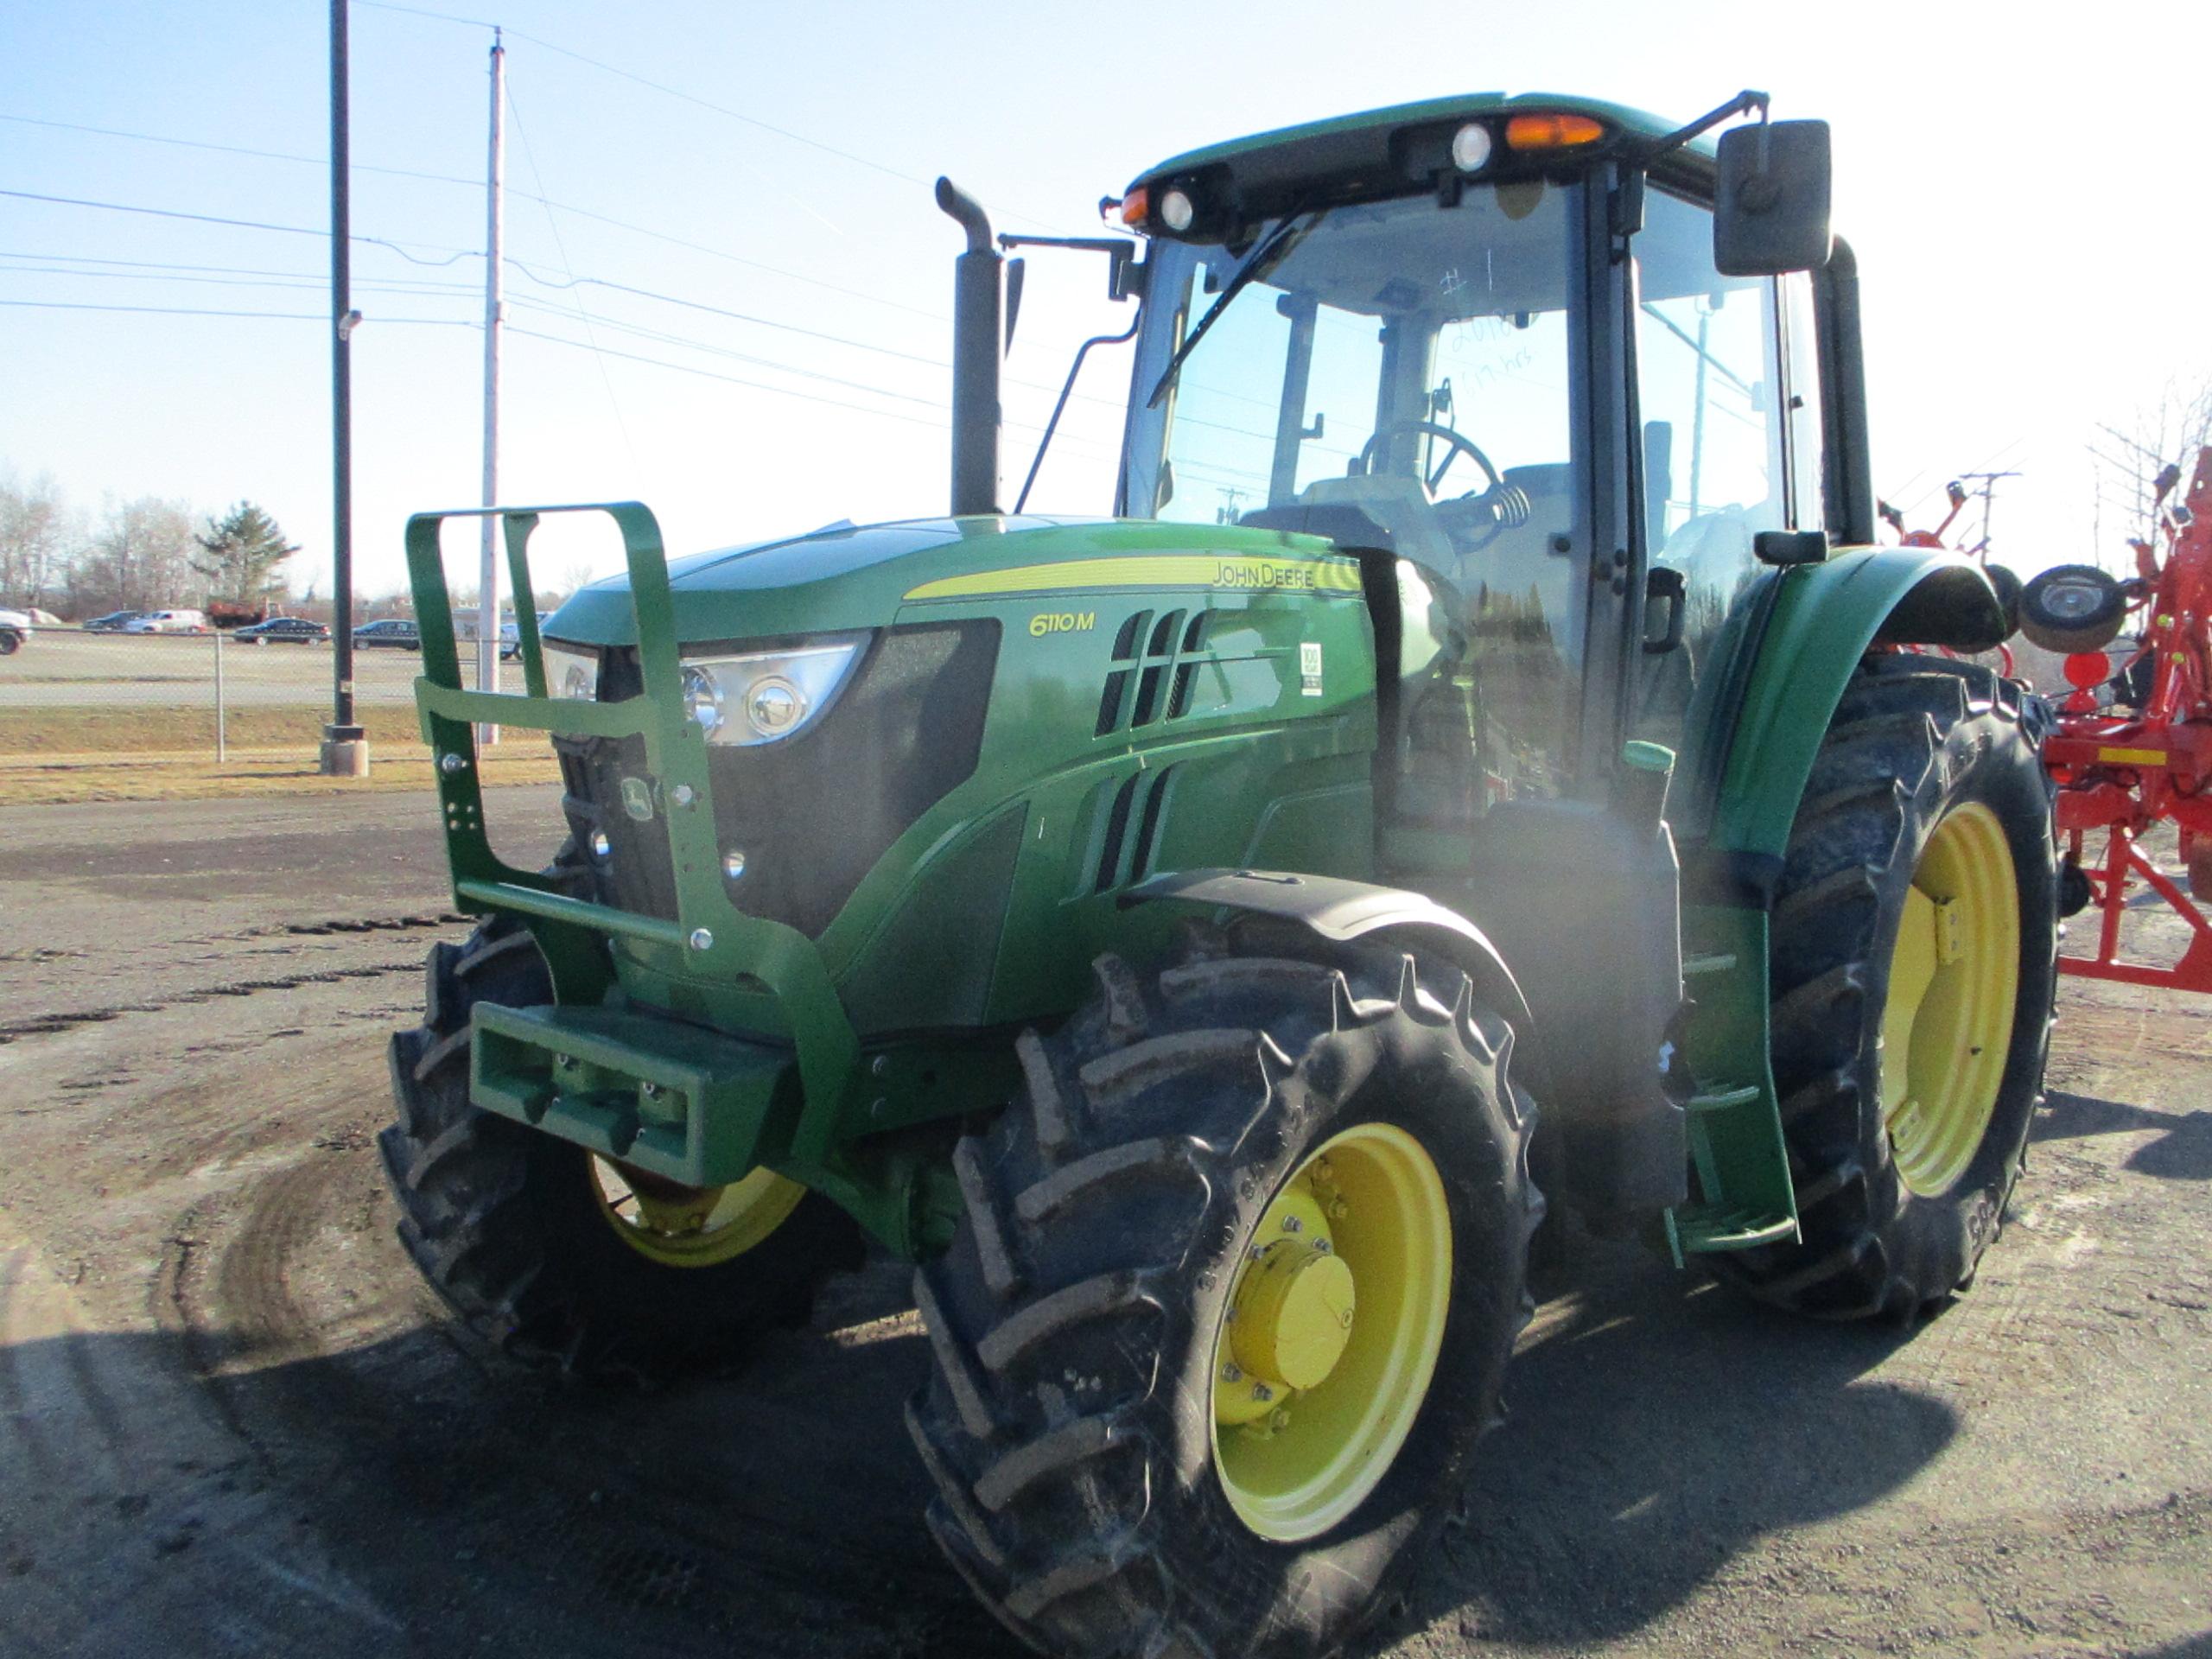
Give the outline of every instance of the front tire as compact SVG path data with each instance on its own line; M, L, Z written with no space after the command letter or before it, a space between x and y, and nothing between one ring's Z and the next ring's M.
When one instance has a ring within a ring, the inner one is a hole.
M1708 1257L1715 1271L1766 1300L1814 1316L1912 1318L1966 1285L2001 1224L2041 1091L2056 983L2058 887L2050 784L2037 753L2046 715L2040 702L1978 664L1906 655L1872 657L1845 693L1818 754L1791 836L1771 919L1772 1065L1801 1216L1799 1243Z
M1310 962L1238 957L1186 963L1144 988L1118 958L1100 959L1098 998L1052 1038L1022 1037L1023 1097L986 1134L961 1141L955 1160L968 1211L951 1250L916 1276L936 1364L908 1423L938 1490L928 1522L948 1556L1003 1623L1038 1649L1073 1659L1230 1653L1300 1659L1332 1653L1395 1594L1458 1497L1476 1440L1496 1421L1501 1375L1527 1313L1525 1256L1543 1206L1527 1173L1532 1112L1506 1077L1511 1032L1473 1001L1464 975L1452 1007L1421 986L1412 958L1375 955L1343 970Z
M828 1200L761 1170L728 1188L697 1191L654 1180L551 1135L480 1110L467 1099L471 1014L477 1002L528 1007L553 1001L550 975L530 933L512 918L493 918L462 945L436 944L427 961L424 1023L392 1037L389 1056L398 1120L379 1135L379 1153L401 1214L398 1236L424 1277L477 1338L524 1363L656 1382L684 1374L728 1370L763 1333L806 1323L817 1287L833 1271L857 1268L865 1255L855 1224Z

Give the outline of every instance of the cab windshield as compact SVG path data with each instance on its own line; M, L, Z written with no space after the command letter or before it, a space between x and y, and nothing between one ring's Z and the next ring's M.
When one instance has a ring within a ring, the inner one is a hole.
M1327 210L1294 227L1285 251L1220 312L1159 398L1144 406L1178 346L1208 317L1233 275L1278 226L1237 251L1156 242L1144 346L1140 353L1126 512L1182 522L1231 522L1254 509L1323 499L1447 503L1517 483L1550 495L1563 480L1547 471L1568 463L1569 189L1528 183L1467 189L1454 207L1426 197Z
M1409 677L1451 683L1473 696L1491 795L1554 791L1580 680L1584 626L1582 565L1571 556L1582 499L1572 391L1580 329L1574 310L1580 187L1528 181L1465 189L1455 205L1426 195L1300 215L1270 256L1279 221L1236 250L1156 241L1135 379L1122 511L1139 518L1309 531L1400 556ZM1221 298L1255 251L1266 257L1224 308ZM1205 334L1154 397L1180 346L1203 325ZM1414 655L1440 639L1454 661Z

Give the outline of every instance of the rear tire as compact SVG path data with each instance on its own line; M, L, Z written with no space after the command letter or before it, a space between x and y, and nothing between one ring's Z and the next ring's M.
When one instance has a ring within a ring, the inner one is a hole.
M22 642L21 633L13 627L0 627L0 656L12 655L19 649Z
M1816 1317L1910 1319L1965 1285L2000 1226L2041 1091L2056 981L2058 884L2049 782L2037 753L2048 715L2041 702L1978 664L1906 655L1870 658L1834 715L1798 811L1771 917L1772 1064L1802 1229L1800 1243L1707 1257L1715 1272L1766 1300ZM1884 1063L1903 1056L1885 1101ZM1916 931L1932 934L1915 963Z
M991 1610L1023 1641L1065 1659L1227 1654L1303 1659L1334 1653L1396 1592L1459 1495L1476 1440L1497 1419L1500 1376L1529 1307L1524 1289L1527 1243L1543 1211L1526 1163L1532 1112L1506 1078L1510 1031L1473 1004L1464 975L1452 1008L1420 987L1412 958L1372 955L1345 969L1249 956L1187 963L1145 988L1116 957L1099 960L1097 999L1052 1039L1021 1038L1024 1095L987 1134L961 1141L955 1163L969 1209L953 1247L915 1281L936 1363L908 1423L939 1493L927 1517L941 1547ZM1266 1243L1325 1256L1334 1245L1358 1301L1341 1305L1341 1351L1301 1392L1262 1393L1236 1360L1256 1317L1272 1345L1281 1330L1249 1295ZM1408 1145L1411 1186L1377 1185ZM1435 1277L1389 1268L1419 1260Z
M727 1259L708 1255L696 1266L653 1258L632 1243L603 1199L596 1161L584 1148L474 1108L468 1100L469 1031L477 1002L528 1007L553 1001L550 975L530 933L512 917L488 920L464 945L436 944L427 961L424 1023L392 1037L389 1057L398 1120L378 1136L385 1171L401 1211L397 1234L424 1277L477 1338L524 1363L656 1383L685 1373L728 1370L764 1332L806 1323L817 1287L832 1272L858 1268L865 1255L855 1224L827 1199L809 1192L757 1243Z

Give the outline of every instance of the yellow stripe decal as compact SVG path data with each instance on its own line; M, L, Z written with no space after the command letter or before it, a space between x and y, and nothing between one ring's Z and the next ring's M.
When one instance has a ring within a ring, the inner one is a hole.
M2097 752L2097 760L2101 763L2160 766L2164 766L2168 761L2168 755L2163 752L2138 749L2111 747L2101 747Z
M1299 591L1325 594L1356 594L1361 589L1357 565L1350 560L1311 560L1178 555L1103 558L1019 567L938 580L908 591L905 600L914 601L1120 588L1196 587L1249 591Z

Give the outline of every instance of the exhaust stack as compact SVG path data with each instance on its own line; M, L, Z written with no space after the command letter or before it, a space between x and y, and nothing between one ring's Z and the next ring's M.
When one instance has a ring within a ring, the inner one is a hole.
M995 249L989 223L982 207L943 176L936 183L937 204L968 232L968 249L956 259L953 367L950 512L956 516L998 513L1002 276L1003 257Z

